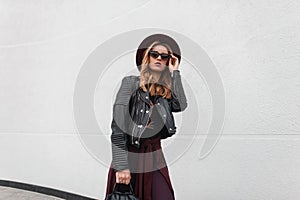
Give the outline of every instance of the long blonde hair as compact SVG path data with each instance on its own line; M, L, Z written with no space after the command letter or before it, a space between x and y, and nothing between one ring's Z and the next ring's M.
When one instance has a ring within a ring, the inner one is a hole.
M140 80L140 86L143 90L145 93L147 90L146 85L147 85L151 87L148 87L150 95L154 96L155 95L159 95L163 97L164 98L170 99L171 97L172 78L168 67L166 67L164 71L161 72L161 74L160 78L157 83L153 83L154 79L151 73L151 71L149 65L150 60L148 54L150 50L152 50L153 47L157 45L161 45L167 48L168 49L168 53L171 54L172 50L168 44L160 42L161 41L154 41L144 52L144 53L141 65Z

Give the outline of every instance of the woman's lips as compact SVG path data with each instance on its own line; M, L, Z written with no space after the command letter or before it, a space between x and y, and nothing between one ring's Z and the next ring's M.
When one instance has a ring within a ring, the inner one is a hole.
M157 66L161 66L161 63L157 62L154 64Z

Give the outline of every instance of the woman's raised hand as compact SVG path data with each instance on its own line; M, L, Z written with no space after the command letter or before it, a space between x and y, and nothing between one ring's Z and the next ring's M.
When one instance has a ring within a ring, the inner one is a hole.
M178 70L179 66L179 61L177 57L172 54L170 54L171 56L169 60L169 65L168 63L170 72L172 72L174 70Z

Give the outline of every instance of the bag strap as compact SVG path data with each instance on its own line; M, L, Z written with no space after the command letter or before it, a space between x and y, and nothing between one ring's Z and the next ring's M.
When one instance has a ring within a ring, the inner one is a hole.
M131 194L135 194L134 193L131 183L129 183L130 187L130 190ZM113 192L117 191L116 190L116 185L117 183L114 184Z

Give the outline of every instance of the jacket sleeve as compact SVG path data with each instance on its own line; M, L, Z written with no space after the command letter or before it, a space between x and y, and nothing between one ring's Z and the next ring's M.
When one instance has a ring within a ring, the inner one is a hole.
M124 77L116 97L113 107L113 118L111 123L112 135L111 133L112 156L112 161L113 167L115 172L124 169L128 169L128 158L127 137L128 129L127 125L128 113L128 106L129 100L131 95L130 84L128 77Z
M182 84L180 72L179 70L173 70L172 81L172 96L170 102L169 100L171 111L173 112L177 112L184 111L187 107L187 101L183 86Z

